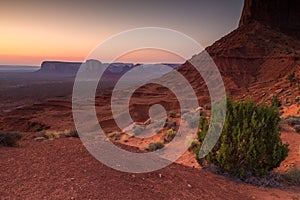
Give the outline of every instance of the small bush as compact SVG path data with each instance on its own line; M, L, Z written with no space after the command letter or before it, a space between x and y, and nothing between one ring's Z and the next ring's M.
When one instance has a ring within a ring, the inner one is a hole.
M225 121L220 138L212 150L204 159L200 159L197 157L199 164L207 163L214 165L231 173L243 179L250 176L263 176L273 169L279 166L282 161L288 156L288 144L282 144L279 131L279 123L280 119L278 109L273 107L267 107L265 104L256 106L253 101L240 102L235 102L228 99L227 102L227 108ZM204 141L208 128L207 118L201 117L200 121L198 137L200 143Z
M287 172L283 174L282 175L283 179L287 185L294 186L300 186L300 169L295 167L294 168Z
M168 115L172 118L176 118L176 116L177 116L175 112L172 112Z
M192 141L190 147L189 146L188 151L193 152L197 150L198 149L200 145L199 141L195 139L195 140Z
M60 131L56 131L46 130L48 131L44 131L41 135L41 136L46 138L47 139L54 139L68 137L74 137L79 138L79 136L77 130L68 130Z
M12 132L4 132L0 131L0 145L10 147L14 147L18 145L18 141L22 138L22 135L20 133Z
M148 149L151 151L155 151L159 149L162 149L164 146L165 145L161 142L157 142L153 143L150 143Z
M123 135L123 132L114 131L116 132L112 132L108 134L108 136L110 139L119 140L120 140L122 135Z
M287 81L288 80L291 82L293 82L295 77L295 72L290 73L287 77Z
M276 96L275 96L271 99L271 103L273 107L281 107L282 105L282 104L278 97Z
M166 134L164 138L165 143L166 142L170 142L176 135L176 132L172 129L168 129Z
M36 122L29 122L29 127L34 127L36 124Z
M41 125L37 125L37 126L34 131L36 132L40 132L40 131L44 130L44 127Z
M72 137L79 138L79 134L78 134L77 130L67 130L69 131L65 132L65 136L68 137Z

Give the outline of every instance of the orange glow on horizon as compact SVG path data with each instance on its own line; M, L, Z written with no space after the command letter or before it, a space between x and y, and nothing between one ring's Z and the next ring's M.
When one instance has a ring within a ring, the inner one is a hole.
M40 66L43 61L57 61L76 62L82 62L84 61L84 57L79 57L55 56L40 56L20 55L0 55L0 65L25 65Z
M116 59L115 62L134 63L181 63L185 62L185 59L173 53L162 50L156 49L142 49L140 50L132 51ZM9 65L9 64L14 65L31 65L38 66L44 61L51 61L53 60L57 61L76 62L84 62L86 55L81 55L83 56L77 55L64 56L48 55L38 55L34 56L28 55L0 55L0 64ZM105 62L104 60L100 62Z

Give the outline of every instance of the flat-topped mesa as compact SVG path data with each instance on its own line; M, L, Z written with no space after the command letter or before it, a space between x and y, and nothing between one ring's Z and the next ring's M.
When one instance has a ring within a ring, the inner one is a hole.
M80 67L82 63L80 62L69 62L51 61L44 61L41 65L41 70L40 68L39 72L51 73L72 74L76 74L76 73Z
M87 69L85 70L89 70L91 71L96 70L100 67L109 67L106 69L112 73L120 73L125 72L129 70L133 67L134 67L134 64L130 63L113 63L109 64L105 63L101 63L100 61L94 59L90 59L83 63L81 62L71 62L51 61L44 61L41 65L41 67L40 72L55 73L63 73L61 74L68 73L77 73L81 65Z
M81 66L82 66L84 71L88 72L93 73L97 70L102 69L106 69L105 72L106 75L115 75L120 76L124 74L133 68L140 65L144 66L144 64L123 63L119 62L113 63L103 63L95 59L90 59L85 62L73 62L51 61L44 61L41 65L41 69L37 72L47 74L70 75L75 76ZM173 63L169 64L165 63L167 64L156 64L153 68L154 71L159 70L158 66L161 65L166 65L172 68L177 68L180 64Z
M240 21L238 26L242 26L248 24L254 21L257 21L270 26L279 30L300 40L300 0L245 0L244 7Z

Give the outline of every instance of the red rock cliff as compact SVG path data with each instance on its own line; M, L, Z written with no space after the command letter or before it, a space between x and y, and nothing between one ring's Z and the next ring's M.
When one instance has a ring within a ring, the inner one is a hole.
M298 0L245 0L244 7L240 21L239 26L244 26L242 25L248 24L254 21L257 21L270 26L279 30L287 34L295 37L300 40L300 1Z

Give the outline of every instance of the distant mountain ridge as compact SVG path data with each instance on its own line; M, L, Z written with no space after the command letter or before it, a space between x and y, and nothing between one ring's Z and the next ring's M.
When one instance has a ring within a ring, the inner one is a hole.
M18 65L0 65L0 72L33 72L38 70L41 68L38 66L34 66Z
M101 62L97 60L91 59L92 60L88 60L85 62L74 62L52 61L44 61L41 65L41 67L38 73L56 74L60 75L64 75L75 76L81 66L87 67L85 68L89 71L91 71L96 70L100 68L107 67L106 73L109 74L123 74L130 70L131 69L137 66L143 66L144 64L123 63L119 62L109 64L107 63L101 63ZM160 64L152 64L155 65L166 65L172 68L176 68L176 67L180 66L180 64L172 63L164 63Z

